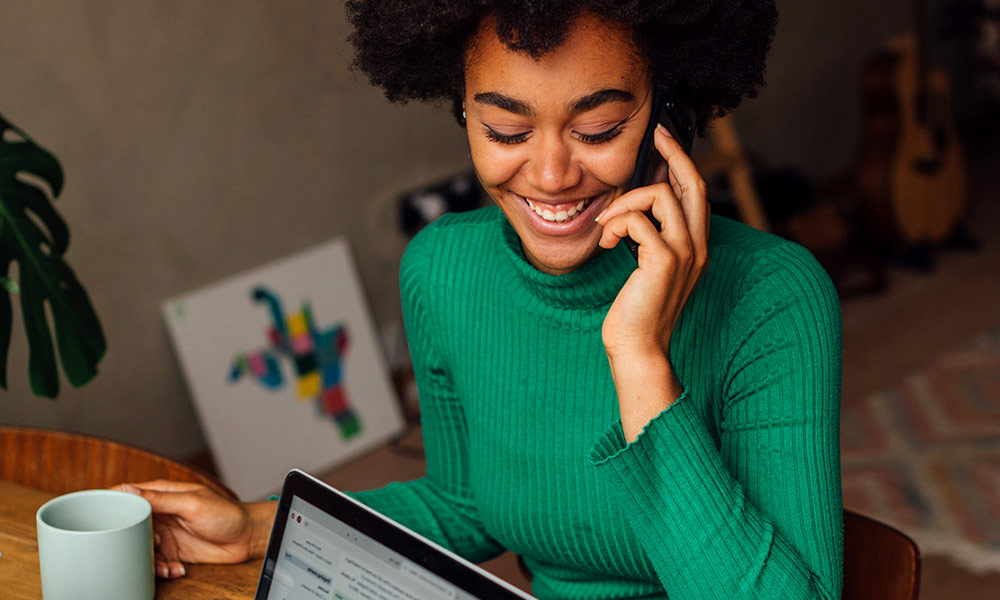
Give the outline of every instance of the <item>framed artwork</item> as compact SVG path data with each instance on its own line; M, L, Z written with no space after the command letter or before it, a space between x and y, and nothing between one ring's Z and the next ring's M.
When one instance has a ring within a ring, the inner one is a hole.
M292 468L321 473L400 434L404 423L346 240L339 239L163 302L163 315L196 409L223 481L244 499L262 498L280 488L285 473Z

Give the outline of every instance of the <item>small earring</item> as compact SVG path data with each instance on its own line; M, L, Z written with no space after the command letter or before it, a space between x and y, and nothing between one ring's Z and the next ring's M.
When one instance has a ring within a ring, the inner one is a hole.
M462 112L462 116L463 120L467 120L466 116L466 112L464 109Z

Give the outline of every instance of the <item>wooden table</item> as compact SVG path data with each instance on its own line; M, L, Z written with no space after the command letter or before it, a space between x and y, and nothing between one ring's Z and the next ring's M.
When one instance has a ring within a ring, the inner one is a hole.
M5 600L42 599L35 518L38 507L54 496L45 492L0 480L0 595ZM174 580L157 579L156 600L229 600L253 598L262 563L260 559L237 565L187 565L187 576Z

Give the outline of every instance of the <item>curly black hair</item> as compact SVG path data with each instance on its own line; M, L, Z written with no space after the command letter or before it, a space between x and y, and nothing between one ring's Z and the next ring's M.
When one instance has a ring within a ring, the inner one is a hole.
M355 32L349 37L357 52L351 68L364 72L374 85L382 87L387 98L393 102L450 100L457 120L464 126L462 114L465 58L470 40L484 17L491 15L495 18L498 37L511 49L537 58L561 45L574 18L588 12L632 30L634 43L650 68L654 84L672 88L685 97L695 111L700 132L710 119L736 108L745 97L754 97L764 82L765 60L776 27L777 13L773 0L348 0L347 11Z

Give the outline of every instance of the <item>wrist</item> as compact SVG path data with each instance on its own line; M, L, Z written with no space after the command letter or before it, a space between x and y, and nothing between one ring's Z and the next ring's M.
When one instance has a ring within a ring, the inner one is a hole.
M278 501L266 501L262 502L252 503L247 505L250 521L250 538L248 544L248 553L251 558L258 558L265 555L278 505Z
M609 356L613 380L618 397L622 428L627 443L633 442L647 424L681 396L683 389L667 357L662 352L613 357Z
M620 336L611 340L606 332L602 334L605 352L611 363L626 366L630 364L640 365L645 364L655 364L660 361L669 361L669 352L670 340L656 338L633 336Z
M649 383L648 377L673 373L666 350L659 347L651 347L649 348L633 348L626 351L612 351L605 349L613 376L617 382L619 378L626 380L634 378L640 382L644 379Z

